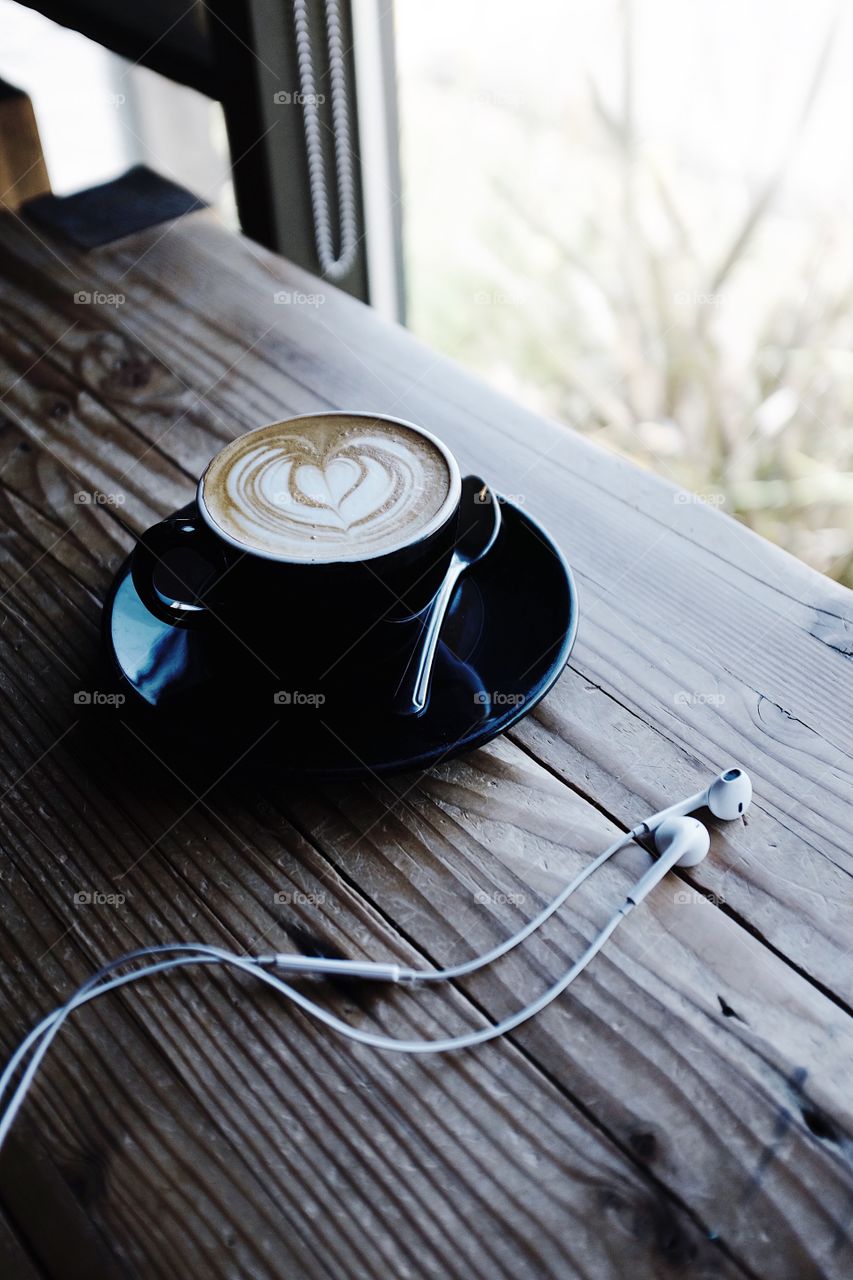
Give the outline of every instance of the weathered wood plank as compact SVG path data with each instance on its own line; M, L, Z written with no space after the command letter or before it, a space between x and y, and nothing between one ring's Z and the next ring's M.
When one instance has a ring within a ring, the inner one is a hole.
M238 248L206 218L198 217L73 264L103 290L123 272L129 300L125 310L98 311L67 354L65 341L50 356L71 361L89 392L119 412L129 413L127 392L120 398L81 353L110 339L128 345L123 358L174 393L170 438L183 439L186 386L204 389L204 422L194 418L181 465L197 472L227 426L234 432L283 413L353 402L410 414L446 435L466 465L482 467L485 449L497 481L510 493L529 486L528 501L564 545L581 580L583 623L572 666L633 715L635 752L626 758L624 734L586 744L632 783L613 792L614 817L633 822L639 806L695 789L708 771L734 758L753 771L771 857L740 832L730 865L707 861L696 881L725 897L729 907L797 965L848 1003L853 1003L853 968L848 961L852 909L842 889L850 877L851 700L848 659L838 638L853 615L849 593L702 505L674 503L671 489L495 396L398 330L389 330L359 304L324 286L321 306L277 305L272 299L284 286L309 294L310 278L244 242ZM518 736L563 773L578 734L588 740L564 681ZM57 299L56 272L42 248L13 226L14 272L39 270L53 281L50 301L28 307L31 341L51 342L79 310L68 301L73 275ZM178 301L183 294L194 299L191 343ZM139 417L146 422L149 395L142 386ZM16 321L25 313L27 293L21 292ZM156 410L168 417L168 390Z
M255 991L200 974L84 1012L51 1058L28 1111L40 1119L41 1140L103 1235L121 1244L126 1275L171 1276L178 1257L185 1271L217 1276L342 1275L477 1275L615 1275L627 1241L649 1276L666 1276L689 1264L699 1276L744 1274L703 1238L690 1216L588 1121L531 1062L507 1045L451 1060L408 1063L347 1047ZM189 810L193 796L131 740L123 753L117 730L101 741L80 724L58 742L75 717L73 693L88 677L86 655L96 636L97 604L84 582L102 569L93 561L71 577L49 553L32 569L32 525L5 541L0 569L0 593L16 581L16 607L1 631L0 723L16 754L0 762L0 837L7 852L0 936L4 1050L63 991L70 990L99 958L155 938L203 936L234 945L288 945L288 931L298 925L351 954L396 954L412 963L418 953L295 831L273 801L224 790ZM437 1034L466 1026L479 1015L462 997L435 992L425 999L381 993L374 1014L391 1034ZM127 900L116 906L74 907L75 892L121 889ZM80 516L96 548L105 511L87 505ZM342 994L337 1004L358 1022L371 1015ZM274 894L284 891L316 899L281 909ZM12 505L2 512L8 527L16 527ZM601 1215L611 1224L602 1244Z
M31 1123L23 1123L9 1138L0 1161L0 1183L3 1189L3 1204L9 1220L5 1233L0 1230L0 1274L13 1280L45 1280L49 1277L60 1277L64 1280L119 1280L123 1273L108 1245L90 1219L85 1202L74 1193L80 1186L79 1170L74 1172L78 1188L72 1188L40 1145Z
M17 1238L5 1217L0 1216L0 1267L3 1275L11 1280L44 1280L44 1272L39 1272Z
M631 1162L643 1164L758 1273L768 1265L767 1238L790 1259L790 1272L776 1264L778 1275L800 1276L817 1238L824 1249L845 1227L849 1190L830 1148L808 1127L802 1111L830 1117L839 1134L849 1131L848 1098L836 1086L851 1046L847 1019L750 937L702 903L674 904L662 900L639 926L635 946L619 942L575 1001L554 1010L514 1039L561 1091L549 1107L583 1105L616 1140ZM294 840L289 815L336 868L333 882L361 901L381 903L384 912L354 937L322 921L320 932L348 952L399 953L398 929L411 940L427 938L446 961L493 944L511 925L476 903L475 892L526 894L521 919L534 911L538 900L613 834L605 818L509 744L499 744L420 783L388 814L396 789L353 787L313 798L261 796L260 810ZM259 804L238 795L189 815L134 868L127 881L148 897L176 858L190 902L209 903L211 880L218 886L215 917L203 931L180 918L164 933L166 916L156 915L157 937L221 932L244 941L269 929L276 882L270 836L251 819ZM537 941L512 963L469 984L475 1005L494 1018L522 1000L572 955L627 887L628 871L613 868L554 933L560 942ZM53 599L45 584L57 575L49 555L19 582L15 598L47 652L38 651L35 684L60 683L56 694L42 702L52 715L26 757L35 760L56 738L73 711L74 681L86 678L50 661L50 651L63 645L70 603ZM179 782L147 772L144 752L124 777L110 778L110 792L150 843L193 799ZM116 858L103 838L77 882L110 890L137 856L119 815L111 819ZM780 1113L790 1111L784 1137L804 1181L836 1188L819 1205L806 1201L801 1183L773 1153ZM83 946L99 955L135 943L145 930L119 942L114 921L94 920ZM299 862L315 858L316 878L300 882L304 893L328 893L330 865L299 840ZM105 771L97 750L89 747L72 789L84 791ZM97 593L65 588L95 637ZM263 886L236 889L246 859L267 869ZM722 1017L720 995L755 1028L745 1040L736 1021ZM94 525L94 546L109 509L86 506L80 519ZM52 839L45 834L26 859L26 866L43 864ZM159 859L154 887L135 887L153 854ZM768 988L785 991L784 1018L774 1003L761 1017ZM565 1049L574 1043L595 1045L592 1066ZM720 973L707 959L717 953L733 957L731 972ZM768 963L767 988L755 994L755 970ZM182 1050L163 1013L157 1033ZM646 857L637 849L623 859L636 875ZM107 570L92 563L74 576L84 582ZM741 1194L755 1197L753 1217L739 1214ZM55 900L56 936L70 895ZM302 924L317 931L317 908L307 907ZM168 796L166 812L151 809L151 795ZM18 579L27 567L22 555L8 570ZM322 1046L345 1065L347 1048ZM790 1046L810 1028L793 1062ZM673 1027L673 1041L657 1028L662 1019ZM427 1067L443 1080L447 1064ZM189 856L193 847L206 849L200 862ZM42 766L53 779L54 754ZM38 774L25 789L45 787ZM80 758L80 737L67 749ZM369 1052L361 1067L374 1071ZM714 1136L726 1125L725 1144ZM114 1229L131 1230L122 1218Z
M9 418L0 457L10 530L0 568L10 610L0 640L7 648L0 720L24 749L0 764L5 787L32 764L0 808L12 855L15 912L3 918L3 951L22 971L3 975L10 1008L4 1043L100 957L155 935L250 940L298 923L350 953L451 959L494 943L519 917L506 903L476 904L476 889L505 893L546 894L612 831L605 817L507 741L416 782L257 797L229 787L200 803L131 742L128 758L77 731L50 750L73 717L73 682L88 678L100 597L127 537L109 506L73 510L77 483L127 497L119 513L136 529L189 495L189 478L227 434L298 409L368 402L425 421L446 436L469 466L488 449L498 484L515 493L530 457L554 446L527 504L555 527L583 577L586 633L571 670L517 740L612 814L636 820L637 803L693 788L714 751L747 744L762 793L749 829L716 836L707 884L741 858L726 882L727 907L780 948L779 957L717 908L660 893L567 1000L502 1046L436 1063L405 1063L345 1047L260 996L243 1002L218 980L179 981L183 1000L120 997L120 1028L93 1010L66 1040L36 1096L60 1164L109 1151L109 1188L93 1198L92 1217L145 1274L168 1274L172 1256L204 1256L207 1274L266 1275L281 1250L304 1274L375 1274L350 1217L363 1212L386 1270L415 1274L623 1274L627 1241L634 1265L652 1274L846 1275L849 1269L850 1020L787 962L843 993L850 976L842 919L818 920L814 900L797 909L796 885L773 890L772 864L796 880L797 859L813 857L816 892L825 895L846 859L847 810L819 777L820 752L846 752L843 688L832 706L826 691L847 661L809 630L822 598L843 622L846 595L754 539L748 571L737 569L742 532L692 511L688 538L661 486L511 407L402 336L327 289L322 318L273 303L267 291L309 280L194 217L186 225L71 261L67 274L18 228L0 234L0 272L10 285L0 355ZM634 849L523 955L452 994L414 1001L397 992L349 1015L419 1034L502 1014L575 953L646 856ZM774 748L780 729L750 722L750 680L781 705L803 708L803 663L818 668L808 750ZM115 884L141 851L122 911L103 919L70 912L73 886ZM696 654L685 635L696 603L740 608L741 629ZM664 711L674 678L707 678L731 680L732 703ZM74 305L72 286L113 284L142 251L126 278L128 305L111 313ZM282 884L329 896L282 919L269 899ZM162 1185L176 1190L178 1212L150 1226L146 1210ZM641 561L615 599L607 588L641 548L660 557L654 573ZM785 790L799 770L816 789L801 818ZM268 1120L287 1108L301 1142L297 1149ZM773 646L749 650L765 623L776 629ZM324 1231L299 1235L304 1203ZM696 1224L721 1235L726 1252L703 1243ZM660 618L645 598L661 582ZM191 326L179 296L197 300ZM220 1256L229 1228L240 1237Z

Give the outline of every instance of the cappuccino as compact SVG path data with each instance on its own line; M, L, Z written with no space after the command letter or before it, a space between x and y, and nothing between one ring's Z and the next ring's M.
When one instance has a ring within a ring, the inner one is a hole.
M387 554L427 536L449 516L459 496L460 476L451 455L432 435L408 424L370 415L332 413L307 416L266 426L237 438L213 459L199 484L199 506L212 529L240 548L268 558L297 563L357 562Z

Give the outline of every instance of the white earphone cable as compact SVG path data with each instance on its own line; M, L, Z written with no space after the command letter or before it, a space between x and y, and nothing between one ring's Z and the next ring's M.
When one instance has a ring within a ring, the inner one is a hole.
M639 829L623 834L599 855L521 930L482 956L442 970L411 969L394 964L276 954L254 957L239 956L218 947L200 943L171 943L139 948L100 968L66 1002L44 1018L24 1039L0 1076L0 1104L29 1051L33 1051L12 1096L0 1114L0 1148L46 1054L66 1019L75 1009L101 995L142 978L190 964L223 964L245 971L276 990L310 1016L351 1040L377 1049L413 1054L440 1053L472 1047L507 1034L551 1004L588 965L620 923L675 865L694 866L706 855L710 843L707 829L695 819L677 815L677 810L708 803L715 815L728 819L742 816L752 797L751 783L742 770L733 769L721 774L707 790L658 813L641 825L646 831L654 826L658 859L632 887L628 896L571 967L537 999L494 1024L457 1035L432 1040L402 1039L359 1029L347 1023L269 971L272 966L306 974L346 975L368 979L415 983L451 979L474 972L509 952L545 922L584 880L639 833ZM153 955L170 957L124 974L108 977L116 968Z
M41 1044L36 1048L24 1073L7 1106L0 1113L0 1150L45 1055L68 1015L78 1006L129 982L188 963L219 963L218 958L194 956L166 961L127 974L97 986L93 985L100 974L129 959L125 956L106 967L81 986L71 999L45 1018L29 1034L15 1052L0 1077L0 1100L4 1096L11 1080L31 1047L42 1036ZM173 944L175 948L194 944Z
M400 969L400 981L427 983L449 980L472 973L502 957L525 940L541 927L592 874L615 854L632 841L633 837L630 833L624 833L590 863L553 899L537 915L515 934L489 951L471 960L444 969L430 970Z
M243 969L273 987L309 1014L347 1037L376 1048L412 1053L442 1052L449 1049L470 1047L501 1035L538 1012L559 995L593 958L626 913L622 906L575 965L537 1001L521 1009L500 1024L455 1037L433 1041L406 1041L357 1030L267 971L267 966L302 968L299 962L305 960L305 973L346 972L343 962L274 954L257 957L239 957L220 948L200 943L171 943L139 948L99 968L68 1001L43 1019L22 1042L0 1076L0 1104L28 1052L33 1049L32 1056L7 1106L0 1113L0 1148L46 1054L68 1016L79 1006L132 982L193 963L224 964ZM596 869L632 840L627 832L618 838L579 873L564 889L518 932L479 957L445 969L425 970L377 965L375 976L363 971L359 976L387 977L391 968L398 971L400 981L415 983L448 980L470 974L502 957L536 931ZM136 959L178 952L187 953L102 981L108 974Z
M0 1115L0 1149L30 1088L43 1059L68 1016L78 1007L121 986L176 968L192 964L222 964L243 970L269 985L312 1017L349 1039L376 1049L412 1054L440 1053L473 1047L499 1037L535 1016L556 999L587 966L633 907L633 902L627 901L614 914L571 968L536 1000L495 1024L455 1036L432 1040L407 1040L366 1031L352 1026L283 981L254 960L201 944L177 943L130 953L134 958L142 954L178 950L194 953L165 960L96 985L97 975L84 984L71 999L45 1018L27 1037L10 1060L0 1079L0 1100L27 1052L41 1037L11 1099ZM128 957L121 957L108 968L128 962Z

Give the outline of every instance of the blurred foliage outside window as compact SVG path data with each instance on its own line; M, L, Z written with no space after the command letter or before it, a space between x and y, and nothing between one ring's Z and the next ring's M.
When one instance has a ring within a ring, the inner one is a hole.
M825 0L690 0L530 0L522 7L505 0L396 0L396 22L409 324L414 331L532 407L567 423L710 501L829 575L853 586L853 156L848 129L853 113L853 11Z

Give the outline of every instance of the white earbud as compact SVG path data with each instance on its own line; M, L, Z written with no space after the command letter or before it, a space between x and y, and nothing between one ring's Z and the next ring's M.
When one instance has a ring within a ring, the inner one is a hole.
M708 807L714 816L723 820L731 821L745 814L749 807L752 797L752 786L748 773L735 766L720 773L705 790L676 803L646 819L630 832L631 838L654 833L667 820L673 817L683 816L703 807Z
M659 854L658 859L640 879L629 893L626 905L636 906L663 878L675 866L694 867L705 857L710 847L710 837L707 828L695 818L680 816L666 818L654 832L655 845Z
M655 831L655 845L661 859L666 858L672 866L693 867L703 860L709 851L710 837L708 830L699 820L691 817L672 817L665 820Z

